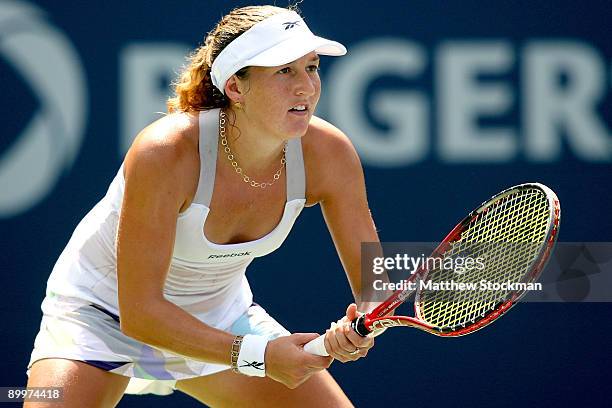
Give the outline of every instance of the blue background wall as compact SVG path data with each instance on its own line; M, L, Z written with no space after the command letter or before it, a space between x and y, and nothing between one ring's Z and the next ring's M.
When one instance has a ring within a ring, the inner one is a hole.
M508 186L527 181L541 181L557 191L563 210L561 241L611 241L611 194L612 42L609 35L610 1L437 1L333 2L307 0L300 6L312 30L347 44L349 56L322 60L324 88L319 113L346 131L359 149L365 168L370 205L384 241L434 241L440 239L465 213L487 197ZM84 3L77 1L0 1L0 76L2 113L0 131L0 272L3 368L0 373L0 386L24 386L25 368L40 319L40 306L48 273L80 218L102 197L134 132L159 115L173 70L183 62L182 56L231 8L247 2L145 1ZM607 373L611 364L610 304L548 304L524 303L491 328L461 339L441 339L411 330L390 331L377 339L377 345L366 360L344 365L336 363L330 369L357 406L603 406L607 398ZM287 242L277 253L254 263L248 274L257 300L292 331L317 331L339 316L352 298L318 208L304 211ZM125 397L122 406L191 406L195 402L177 393L169 397Z

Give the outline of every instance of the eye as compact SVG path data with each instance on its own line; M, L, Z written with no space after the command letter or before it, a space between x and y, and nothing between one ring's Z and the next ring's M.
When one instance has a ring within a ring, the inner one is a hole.
M308 70L312 72L316 72L320 71L320 67L318 65L312 64L307 67Z
M278 71L277 72L281 74L286 74L291 72L291 68L290 67L286 67L284 68L283 68Z

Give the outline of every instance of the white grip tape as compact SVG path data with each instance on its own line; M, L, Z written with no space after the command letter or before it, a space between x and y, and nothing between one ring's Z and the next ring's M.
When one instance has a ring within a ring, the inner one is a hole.
M308 353L321 356L329 356L329 355L325 347L324 341L325 335L322 335L304 345L304 350Z

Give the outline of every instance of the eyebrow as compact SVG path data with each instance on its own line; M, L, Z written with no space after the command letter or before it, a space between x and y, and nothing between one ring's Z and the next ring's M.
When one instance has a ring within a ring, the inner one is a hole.
M320 61L320 59L319 55L317 55L309 60L311 61L309 62L316 62Z

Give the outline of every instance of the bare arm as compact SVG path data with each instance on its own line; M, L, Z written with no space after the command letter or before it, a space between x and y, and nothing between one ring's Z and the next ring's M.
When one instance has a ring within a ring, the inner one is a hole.
M233 336L204 324L163 297L163 289L173 250L177 217L188 196L189 188L189 148L185 142L172 141L172 136L162 138L144 134L135 144L126 158L125 169L126 182L118 233L117 248L119 305L122 331L130 336L146 343L196 359L227 364Z
M361 263L361 243L366 242L380 242L369 208L367 200L363 170L358 156L349 139L337 129L331 127L328 131L334 140L330 144L330 149L334 159L328 161L328 166L325 170L331 177L325 177L324 188L320 197L320 203L325 220L346 274L355 300L361 311L369 311L372 306L372 298L371 287L361 287L369 281L369 275L362 278Z
M361 265L361 242L380 242L367 202L364 176L359 158L349 139L339 130L327 123L321 121L319 125L320 139L325 145L318 162L323 164L316 175L319 182L316 187L317 199L321 206L323 214L349 282L353 295L358 306L351 305L347 308L345 317L340 321L340 325L334 327L326 332L325 345L329 354L343 362L355 360L366 355L369 348L373 347L373 339L360 337L347 324L358 316L357 310L369 311L377 305L373 300L373 288L368 284L371 280L372 276L362 276ZM383 274L380 279L387 279ZM357 347L360 352L355 352Z

